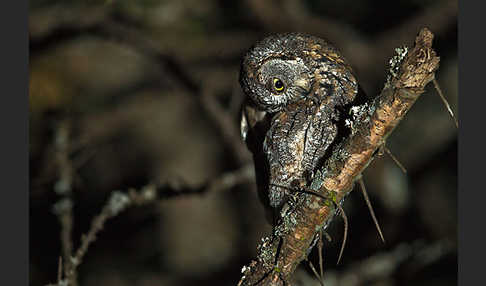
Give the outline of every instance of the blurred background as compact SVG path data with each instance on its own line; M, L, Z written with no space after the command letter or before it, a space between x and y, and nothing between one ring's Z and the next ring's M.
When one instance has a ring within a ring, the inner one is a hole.
M437 80L457 116L457 2L447 0L393 1L345 0L336 1L298 0L271 1L267 0L228 1L220 0L127 0L85 1L30 0L29 19L30 61L30 285L56 284L59 258L66 250L78 248L93 219L101 210L115 190L126 192L152 184L160 187L158 200L138 206L131 206L107 222L91 245L78 268L78 285L235 285L241 276L241 268L255 258L260 239L271 231L256 193L251 156L239 138L239 110L243 97L238 81L239 65L244 52L258 39L275 32L301 31L325 38L336 45L351 63L361 84L370 97L377 95L383 86L389 60L398 46L411 45L420 28L427 27L435 34L434 47L441 59ZM406 168L405 175L387 154L375 159L364 174L367 189L386 240L385 245L381 242L360 192L353 191L344 204L349 221L349 234L341 265L336 263L343 232L342 219L336 218L328 230L332 240L324 246L325 285L455 285L457 280L457 130L433 86L429 87L390 137L387 146ZM302 263L295 275L295 285L319 285L306 263ZM318 266L317 254L315 249L309 259ZM61 243L62 238L73 242L71 246Z

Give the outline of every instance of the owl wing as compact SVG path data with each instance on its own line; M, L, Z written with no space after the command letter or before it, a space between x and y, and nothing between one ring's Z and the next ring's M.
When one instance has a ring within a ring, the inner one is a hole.
M246 144L250 151L255 154L260 152L262 148L263 141L267 132L270 127L270 119L266 112L257 110L251 103L245 103L242 108L241 115L240 128L241 136L243 140Z
M255 170L257 188L259 197L262 202L268 209L267 218L269 222L273 222L274 213L270 207L268 194L270 171L268 159L263 149L263 143L270 128L271 120L271 114L257 109L255 107L251 102L245 102L243 105L241 115L241 135L247 146L253 155Z

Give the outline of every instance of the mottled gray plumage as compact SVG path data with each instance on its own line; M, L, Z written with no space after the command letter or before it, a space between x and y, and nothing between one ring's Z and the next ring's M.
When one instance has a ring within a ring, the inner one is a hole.
M243 108L241 125L242 135L254 155L258 186L262 199L272 207L281 207L291 189L308 185L310 176L321 166L328 153L326 153L339 137L338 132L345 132L343 121L349 106L356 102L358 85L350 67L338 51L323 39L303 34L291 33L270 36L264 39L251 48L245 56L241 67L240 82L247 98Z

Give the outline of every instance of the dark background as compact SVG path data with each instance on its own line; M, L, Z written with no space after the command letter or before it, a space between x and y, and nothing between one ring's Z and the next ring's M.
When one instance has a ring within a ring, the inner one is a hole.
M60 225L52 207L62 198L55 190L62 180L62 167L57 162L56 135L61 122L69 122L69 158L74 171L73 178L74 248L79 245L81 234L88 231L92 217L99 213L112 191L139 188L150 183L180 185L196 188L227 173L251 164L243 148L236 143L242 94L237 81L241 56L257 40L273 32L300 31L323 37L334 43L350 61L364 90L371 96L378 94L384 83L388 60L398 46L411 45L420 28L427 27L435 34L434 46L442 62L436 77L453 109L457 113L457 1L257 1L180 0L176 1L30 1L29 22L30 60L29 88L30 138L30 285L43 285L56 281L58 258L61 254ZM347 199L344 206L350 222L349 236L342 263L335 266L342 236L342 221L337 217L328 231L333 239L324 249L326 285L456 285L457 275L457 131L434 89L430 86L388 140L388 147L408 170L404 175L388 156L375 159L363 175L387 242L382 245L360 193L356 190ZM258 241L271 231L256 195L253 180L227 189L180 196L141 207L133 207L109 221L89 250L79 268L79 285L236 285L241 268L255 257ZM302 285L319 285L304 262L295 276ZM317 265L315 250L309 258Z

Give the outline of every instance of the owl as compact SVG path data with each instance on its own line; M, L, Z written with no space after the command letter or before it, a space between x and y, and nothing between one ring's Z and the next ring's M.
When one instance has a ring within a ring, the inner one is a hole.
M360 89L355 76L350 66L336 48L323 39L300 33L289 33L269 36L256 44L246 53L242 62L240 74L240 83L245 95L245 101L242 108L241 127L241 134L249 149L253 154L259 195L264 204L275 209L280 208L295 188L308 185L313 175L329 157L334 146L350 131L344 122L349 116L351 107L366 102L366 97L361 93L357 93Z

